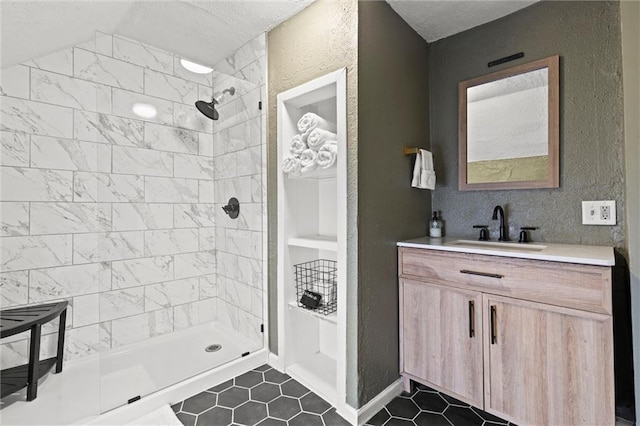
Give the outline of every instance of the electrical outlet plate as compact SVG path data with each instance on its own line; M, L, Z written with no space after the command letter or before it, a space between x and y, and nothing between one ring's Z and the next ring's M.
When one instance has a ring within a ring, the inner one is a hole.
M614 200L609 200L607 201L582 201L582 225L616 225L616 205Z

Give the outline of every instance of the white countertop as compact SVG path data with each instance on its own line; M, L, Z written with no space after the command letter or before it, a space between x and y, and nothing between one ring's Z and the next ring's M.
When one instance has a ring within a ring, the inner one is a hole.
M605 266L614 266L615 262L613 248L608 246L596 246L559 244L540 242L527 243L490 241L486 242L475 241L470 239L452 237L438 238L423 237L396 243L398 247L406 247L479 254L528 259Z

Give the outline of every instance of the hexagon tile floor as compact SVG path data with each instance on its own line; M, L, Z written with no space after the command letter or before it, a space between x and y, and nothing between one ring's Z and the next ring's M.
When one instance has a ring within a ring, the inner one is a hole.
M477 426L516 425L507 421L485 412L447 395L420 384L416 384L411 394L404 393L394 399L368 421L366 426Z
M172 407L178 418L185 426L223 426L248 425L271 426L349 426L330 404L286 374L281 373L267 365L259 367L174 405ZM477 409L425 386L416 385L411 395L404 393L393 400L365 424L369 426L475 426L510 425L506 421Z
M280 426L349 426L347 422L337 414L335 409L327 402L287 375L273 369L268 364L257 368L172 406L179 420L186 426L218 426L241 425Z

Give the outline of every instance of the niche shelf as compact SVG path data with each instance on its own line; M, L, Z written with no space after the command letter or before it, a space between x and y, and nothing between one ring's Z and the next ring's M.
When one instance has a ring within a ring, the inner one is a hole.
M346 67L279 94L277 99L278 171L277 175L278 197L278 258L277 277L278 299L278 351L277 366L336 407L339 414L346 418L354 418L353 409L346 404L346 323L347 291L346 270L347 266L346 239ZM290 176L283 172L282 161L289 153L290 140L298 133L297 122L308 111L336 124L337 156L334 166L327 169L316 169L309 174ZM317 259L326 259L337 261L337 311L329 316L299 306L296 293L294 265Z
M324 315L320 313L298 306L297 301L292 301L288 303L289 309L296 309L305 314L323 321L326 321L330 323L337 324L337 315L335 314Z
M299 175L291 176L293 175L287 175L288 179L296 180L315 179L335 179L337 175L337 171L335 166L325 169L321 169L317 168L311 172Z
M288 240L288 245L291 246L322 250L337 252L338 248L338 244L337 237L333 236L313 235L307 235L309 236L291 237Z

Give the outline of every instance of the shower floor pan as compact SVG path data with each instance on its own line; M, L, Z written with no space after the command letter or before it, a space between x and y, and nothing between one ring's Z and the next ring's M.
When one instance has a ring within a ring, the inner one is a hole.
M0 408L0 416L3 424L20 425L46 424L50 425L69 424L93 417L126 404L130 401L170 386L241 357L242 353L251 352L261 348L262 344L248 339L218 323L209 323L120 348L68 362L61 374L50 374L40 381L38 399L29 402L25 401L25 389L3 399ZM206 346L219 343L223 348L214 352L205 352Z

